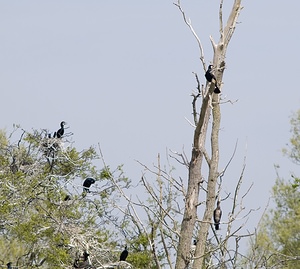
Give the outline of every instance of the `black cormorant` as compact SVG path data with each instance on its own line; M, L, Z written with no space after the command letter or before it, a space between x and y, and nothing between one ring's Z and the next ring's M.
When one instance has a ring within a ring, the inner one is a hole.
M71 200L71 196L67 194L64 199L64 201L68 201Z
M125 261L128 255L127 245L126 247L125 245L125 248L122 252L120 256L120 261Z
M220 89L218 87L216 78L214 74L213 73L213 69L212 71L213 65L210 65L209 64L208 69L205 74L205 78L206 78L208 82L211 82L215 84L214 94L215 93L220 93Z
M220 201L218 201L217 204L217 206L213 213L214 223L216 231L217 230L219 230L219 227L222 214L222 211L220 207Z
M93 178L86 178L83 184L83 192L85 192L89 193L90 191L89 189L91 185L95 183L95 179Z
M61 138L63 136L64 132L64 125L66 124L63 120L60 124L61 128L56 132L56 136L57 138Z

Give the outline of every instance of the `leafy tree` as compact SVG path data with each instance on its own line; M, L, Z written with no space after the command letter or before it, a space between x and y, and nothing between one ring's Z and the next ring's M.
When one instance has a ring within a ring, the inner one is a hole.
M245 262L252 265L248 268L300 268L300 204L300 192L292 186L291 182L288 182L278 177L272 191L275 204L275 208L268 211L263 218L259 227L259 229L254 242L252 242L248 257Z
M283 149L283 153L291 159L291 161L298 165L300 165L300 110L298 110L292 117L290 121L291 125L291 130L292 136L290 140L290 144L288 144L286 148ZM293 186L293 187L297 188L300 184L300 178L292 174L292 178L294 179Z
M294 113L290 121L291 125L291 130L292 136L290 140L290 144L288 146L288 150L287 148L283 149L283 153L288 156L291 160L297 164L300 164L300 110L299 110L295 113Z
M300 268L300 194L298 186L299 183L296 176L292 175L293 179L287 181L280 177L278 171L278 167L276 167L277 177L275 184L272 189L272 196L275 204L274 208L270 209L264 216L259 227L255 242L252 242L251 249L248 259L252 263L252 267L259 266L266 268ZM292 137L290 141L289 149L283 149L284 152L294 163L299 164L300 156L300 110L295 114L294 114L291 120L292 130L291 128Z
M115 215L115 206L120 198L116 189L130 187L130 181L125 177L121 166L111 173L109 166L99 169L94 164L100 159L93 146L86 150L77 151L71 140L71 135L67 134L63 139L49 138L46 131L38 131L28 132L17 126L9 137L4 131L0 131L0 215L0 259L5 263L11 261L14 265L23 266L27 268L73 268L73 263L85 250L90 254L89 258L94 266L118 261L119 251L114 250L120 243L120 232L123 220ZM90 193L82 193L82 182L87 176L94 177L97 181L96 185ZM130 223L125 227L130 230ZM16 136L18 141L12 143Z

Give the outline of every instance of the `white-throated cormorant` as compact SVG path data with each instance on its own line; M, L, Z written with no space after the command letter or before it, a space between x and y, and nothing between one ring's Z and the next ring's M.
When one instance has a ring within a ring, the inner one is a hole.
M217 84L218 84L215 76L212 69L213 67L213 65L209 65L207 70L205 74L205 78L206 78L208 82L210 82L214 83L215 86L214 93L220 93L220 89L219 89Z
M93 178L88 177L90 178L86 178L83 184L83 192L85 192L89 193L90 191L89 189L91 185L95 183L95 179Z
M64 127L66 123L67 122L63 121L60 123L61 128L56 132L56 136L57 138L61 138L63 136L64 132Z

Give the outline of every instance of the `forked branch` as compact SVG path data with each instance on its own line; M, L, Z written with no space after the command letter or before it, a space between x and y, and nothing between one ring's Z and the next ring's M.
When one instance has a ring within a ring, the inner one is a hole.
M204 56L204 52L202 44L200 39L194 29L191 22L190 18L187 18L187 17L183 9L182 10L181 2L182 1L178 0L177 3L172 3L176 6L177 6L181 13L183 17L185 23L189 28L196 40L198 44L200 52L200 59L202 63L205 72L206 68Z

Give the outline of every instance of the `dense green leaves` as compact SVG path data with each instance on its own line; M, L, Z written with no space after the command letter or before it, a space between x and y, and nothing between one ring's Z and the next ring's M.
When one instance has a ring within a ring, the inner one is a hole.
M299 110L295 113L294 113L290 121L291 125L291 130L292 136L290 140L290 144L289 144L287 149L286 147L283 151L292 161L298 164L300 164L300 110Z
M281 267L275 267L278 268L300 268L299 258L300 248L300 194L298 190L292 187L291 183L278 178L272 192L273 194L275 204L275 208L270 210L264 217L260 226L255 247L257 253L256 257L260 257L263 264L266 268L270 268L276 264L281 264Z
M151 247L143 233L135 232L135 225L117 203L125 203L122 191L131 187L131 181L124 175L123 167L119 166L113 171L103 162L104 167L100 168L96 166L101 159L94 148L78 151L68 137L61 139L47 137L44 131L39 132L35 130L29 133L16 126L15 130L8 136L4 131L0 131L0 263L5 264L10 261L15 265L26 268L73 268L74 259L82 257L83 251L88 251L91 262L96 267L102 264L118 262L119 254L127 243L130 253L128 260L137 268L155 268L151 258ZM91 187L89 193L83 193L82 182L87 177L92 177L96 179L96 183Z
M266 213L260 225L256 240L251 249L252 253L254 253L253 259L256 265L265 268L300 268L300 203L299 178L293 175L291 180L285 180L280 177L276 166L277 176L275 184L272 190L272 195L275 206ZM284 149L284 153L296 164L300 164L300 111L298 111L291 120L292 130L292 136L288 149Z
M111 233L108 229L111 223L106 226L98 226L106 221L112 211L110 199L118 198L114 191L114 186L110 181L111 174L106 167L102 170L95 167L94 162L98 157L94 148L92 148L78 152L72 143L59 139L45 137L43 132L34 131L29 133L17 128L9 137L1 130L0 135L0 212L1 216L0 225L0 258L4 263L11 262L27 268L71 268L75 257L87 248L95 257L98 244L104 244L108 247L113 246L118 233ZM82 180L88 176L92 176L100 183L107 186L109 190L104 194L98 189L86 197L82 197ZM126 177L115 180L121 184Z

